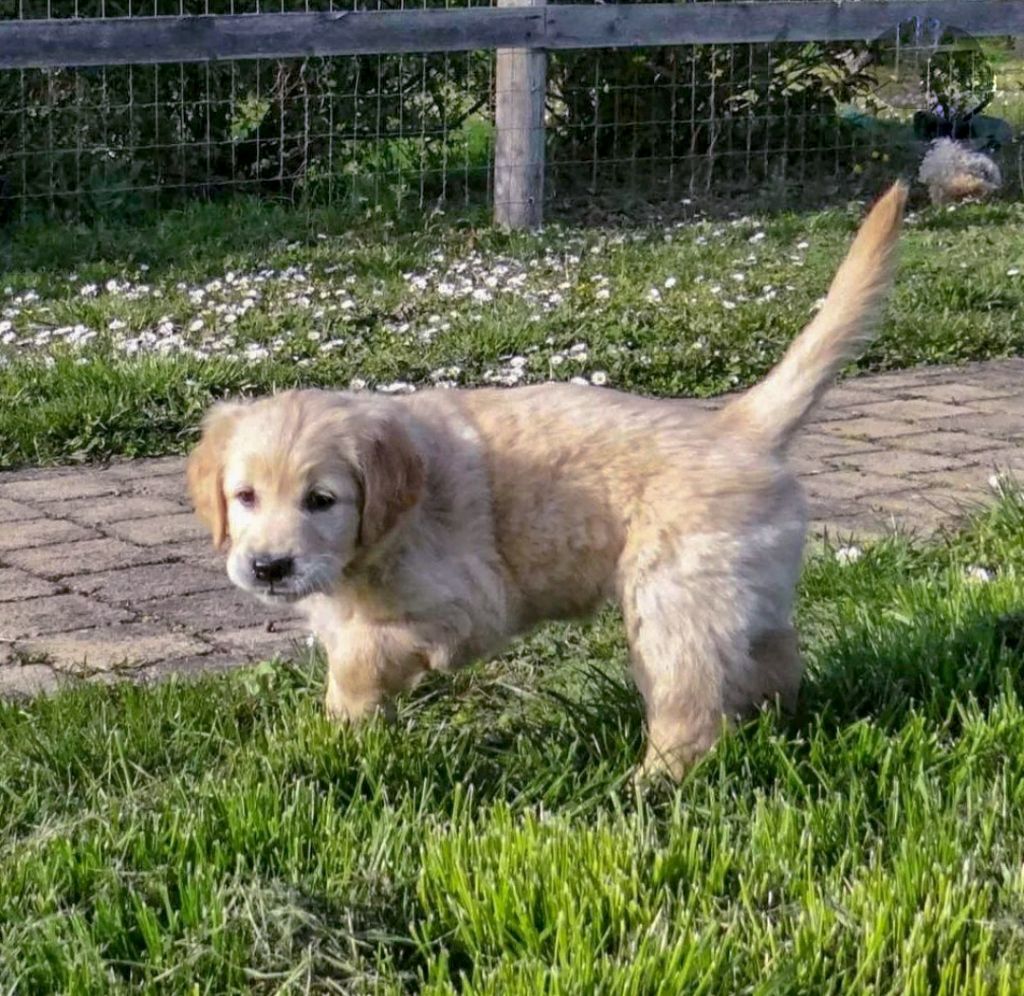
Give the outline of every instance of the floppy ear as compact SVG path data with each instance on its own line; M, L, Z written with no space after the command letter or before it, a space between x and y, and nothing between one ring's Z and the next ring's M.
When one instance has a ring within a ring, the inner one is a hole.
M363 501L360 528L360 543L365 547L374 545L396 526L402 515L411 509L420 498L425 482L425 467L409 436L396 420L388 419L377 425L360 448L359 463L363 487Z
M204 416L201 439L188 458L186 469L188 489L198 517L210 531L215 547L221 548L227 538L227 511L223 485L223 466L227 445L244 405L235 403L219 403Z

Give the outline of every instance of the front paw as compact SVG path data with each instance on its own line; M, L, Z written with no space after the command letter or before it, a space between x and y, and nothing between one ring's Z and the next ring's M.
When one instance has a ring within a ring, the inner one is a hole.
M328 719L339 724L357 725L376 716L381 716L389 719L393 717L393 706L379 696L355 696L347 692L336 682L329 679L325 700L325 713Z

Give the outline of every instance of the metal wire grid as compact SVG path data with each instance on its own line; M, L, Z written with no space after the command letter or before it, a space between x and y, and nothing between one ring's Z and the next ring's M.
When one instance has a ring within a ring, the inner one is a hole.
M583 185L589 195L609 188L655 198L705 194L714 190L750 191L767 182L804 183L810 178L833 177L849 166L858 145L835 112L835 101L816 90L776 94L777 69L791 61L793 46L728 45L617 52L588 53L589 59L565 73L549 73L549 174L555 194L573 195Z
M488 197L491 172L489 119L493 87L493 57L485 52L281 60L0 72L0 213L49 211L97 213L157 205L187 196L211 196L234 190L332 202L341 198L355 206L422 207ZM304 12L365 8L365 3L311 0L0 0L0 19ZM409 9L437 5L379 1L376 9Z
M441 0L431 3L408 3L404 0L377 0L376 4L351 0L230 0L0 0L0 19L37 19L171 16L192 16L217 14L304 13L376 9L396 10L428 7L491 7L490 0L461 0L456 4Z
M948 131L927 131L914 117L953 97L957 115L980 109L989 129L998 122L998 140L984 150L1003 167L1004 192L1018 197L1023 190L1019 135L1024 124L1024 45L1006 37L979 44L952 31L938 40L916 38L903 27L872 43L851 45L740 45L577 53L555 57L549 70L548 175L554 197L574 200L589 197L624 200L623 194L653 200L739 195L856 196L890 180L895 173L913 177L929 140ZM986 135L959 129L955 136L981 148Z
M478 56L438 55L179 66L113 67L94 70L22 71L0 77L0 167L7 179L6 197L19 199L23 210L99 208L105 202L111 209L133 197L151 202L185 194L209 196L231 189L333 200L344 197L356 204L425 206L488 191L490 168L489 132L468 124L488 114L491 62ZM482 103L467 84L477 76L486 96Z
M45 211L103 214L235 190L395 211L490 198L493 154L494 69L492 53L406 55L0 73L0 203L27 215ZM617 197L625 193L650 199L837 184L852 194L876 172L888 175L916 154L899 132L862 128L836 108L872 109L873 89L886 74L912 78L923 55L900 34L871 46L871 79L858 74L867 46L739 45L560 53L549 56L547 134L548 191L555 198ZM340 9L342 4L252 0L6 0L0 12L15 17L103 16ZM1019 129L1024 88L1024 60L1010 59L995 76L992 103ZM907 107L897 107L892 116L907 118Z

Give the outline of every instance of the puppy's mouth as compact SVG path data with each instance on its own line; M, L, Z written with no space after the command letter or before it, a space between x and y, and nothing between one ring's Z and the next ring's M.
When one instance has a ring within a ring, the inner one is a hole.
M289 585L279 584L258 585L250 587L249 591L268 604L293 603L315 593L313 589L306 585Z
M275 605L288 604L300 601L310 596L323 593L327 590L326 586L316 583L316 579L293 580L284 582L264 583L258 583L247 585L247 590L265 603Z
M249 590L259 598L268 603L290 603L298 600L303 596L294 589L285 587L278 585L271 585L256 587Z

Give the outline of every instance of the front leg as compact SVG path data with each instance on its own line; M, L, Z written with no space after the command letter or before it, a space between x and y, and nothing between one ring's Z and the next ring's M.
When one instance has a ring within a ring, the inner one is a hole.
M376 714L387 716L392 712L391 703L380 684L367 675L357 663L347 659L339 661L329 657L325 705L325 711L328 718L339 723L357 723Z
M336 721L356 722L376 714L389 715L392 711L392 700L395 695L411 690L430 669L444 665L445 651L426 642L412 627L401 624L361 624L344 627L324 640L328 658L328 675L325 705L327 715Z

